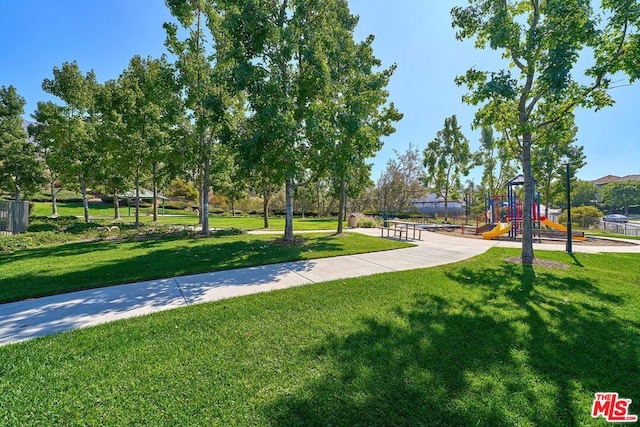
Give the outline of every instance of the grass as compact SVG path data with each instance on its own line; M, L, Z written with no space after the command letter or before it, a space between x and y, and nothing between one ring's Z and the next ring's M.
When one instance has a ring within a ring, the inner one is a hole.
M197 273L284 262L379 251L411 246L406 243L358 234L349 234L345 236L330 236L325 233L304 235L305 244L289 245L280 245L280 236L266 235L241 235L220 237L198 238L194 237L140 241L107 241L79 242L45 246L8 253L0 253L0 303L110 285Z
M585 232L589 235L592 235L596 237L602 237L621 238L635 240L640 240L640 236L634 236L618 234L607 232L606 232L599 230L588 230Z
M589 414L595 391L614 391L633 401L630 413L640 414L640 259L638 254L573 255L538 251L537 256L569 264L568 270L528 269L501 260L519 254L517 250L495 249L466 262L436 268L342 280L194 306L39 339L0 348L0 425L243 425L302 426L312 425L378 426L451 425L512 426L608 425L603 419L593 420Z
M239 216L235 217L211 215L209 220L211 228L228 228L232 227L247 230L263 229L263 220L261 216ZM317 218L294 218L294 228L299 231L314 230L333 230L337 228L337 219ZM198 224L198 217L193 212L165 210L166 215L158 217L158 223L166 225L177 225L194 226ZM89 211L92 219L100 222L109 223L113 222L114 210L112 204L97 202L91 202ZM80 217L84 216L82 203L76 202L60 202L58 206L58 216L76 216ZM32 216L51 216L51 204L44 202L36 202ZM269 218L270 230L284 230L285 219L281 217ZM127 207L120 208L121 222L132 224L135 220L133 208L130 216ZM141 223L152 223L151 208L142 211L140 218Z

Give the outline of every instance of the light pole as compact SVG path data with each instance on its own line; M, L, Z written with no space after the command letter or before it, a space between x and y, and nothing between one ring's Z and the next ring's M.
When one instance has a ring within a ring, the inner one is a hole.
M567 254L572 255L572 229L571 208L570 185L570 162L566 162L566 186L567 208L567 235L566 250Z

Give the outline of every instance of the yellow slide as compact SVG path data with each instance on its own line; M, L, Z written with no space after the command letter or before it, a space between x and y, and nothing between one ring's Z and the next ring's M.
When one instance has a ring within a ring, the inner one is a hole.
M546 219L541 220L542 223L548 227L551 228L566 232L567 230L567 228L563 225L553 222L548 219L544 218Z
M484 239L489 240L497 237L504 234L508 233L511 229L511 223L498 223L492 230L482 233L483 240Z
M567 227L561 224L556 223L551 221L550 220L545 218L546 219L541 219L541 222L548 227L551 228L562 231L567 232ZM587 240L586 239L583 235L575 235L575 232L573 236L572 235L572 240L583 241ZM584 233L579 233L582 234Z

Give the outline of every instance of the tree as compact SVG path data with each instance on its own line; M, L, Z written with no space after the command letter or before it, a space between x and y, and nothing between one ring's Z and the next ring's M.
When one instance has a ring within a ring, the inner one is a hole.
M193 125L193 134L182 141L190 144L196 159L195 166L200 189L200 212L203 235L209 235L209 197L211 165L214 147L219 141L226 116L226 109L229 104L228 74L230 69L227 62L230 45L229 37L224 33L222 5L208 0L165 0L170 12L187 32L188 36L181 41L178 36L178 25L165 22L164 27L167 33L166 45L170 53L176 57L175 65L178 71L178 79L184 89L186 108L190 111Z
M444 198L444 208L445 222L448 218L448 205L449 197L452 192L457 195L457 190L461 185L460 178L469 174L470 168L474 165L474 161L467 138L462 133L455 115L445 119L443 130L437 132L436 138L429 143L423 153L424 157L423 163L427 170L424 183L437 195Z
M626 182L616 182L605 185L602 190L603 204L608 205L615 209L623 209L625 215L628 215L629 206L640 205L640 181L628 181Z
M495 139L492 126L483 126L481 132L480 147L478 151L475 155L478 164L483 166L483 172L481 184L486 190L490 194L494 195L503 194L508 181L514 177L517 170L513 164L516 159L516 155L512 152L509 145L505 142L504 138Z
M585 206L594 206L598 204L599 196L600 198L598 187L592 183L588 181L576 180L571 190L571 204L576 207Z
M83 75L76 62L69 63L65 62L61 68L53 67L53 79L45 79L42 84L42 89L46 92L57 97L63 101L63 105L55 105L48 113L52 113L47 118L52 118L51 124L43 117L35 116L38 120L43 119L51 126L58 127L51 131L50 135L53 139L46 143L55 152L63 166L59 169L63 181L78 185L82 194L85 223L89 221L89 212L87 187L94 182L97 169L98 156L94 146L96 113L95 109L95 97L99 87L93 71Z
M126 142L125 152L133 173L136 196L135 215L135 225L139 226L139 207L141 182L146 179L150 180L153 190L153 220L157 222L158 188L161 166L170 161L171 143L175 135L174 128L182 116L181 101L178 96L179 89L173 77L174 72L164 57L156 59L133 56L128 67L117 81L124 100L121 116L124 134L121 139Z
M133 184L132 177L134 173L130 151L131 144L123 118L131 102L129 97L117 80L111 80L106 82L96 96L96 107L100 117L96 127L96 151L99 151L100 167L96 181L103 185L106 193L112 195L114 207L114 220L120 220L119 198L121 194L130 190Z
M542 202L545 206L544 216L549 216L548 210L556 197L562 197L566 188L566 162L570 163L571 178L575 177L576 172L586 164L582 146L578 146L574 144L577 129L572 116L567 115L554 126L541 132L538 137L539 143L532 147L532 169L537 186L542 196Z
M31 194L38 190L44 181L42 171L41 163L37 160L34 146L28 140L28 136L23 127L22 115L24 111L25 99L18 94L15 86L1 86L0 91L0 188L5 188L12 192L16 201L20 201L23 195Z
M425 195L424 178L424 173L421 156L417 147L410 144L405 153L401 154L394 150L396 158L392 158L387 161L386 167L377 183L378 197L379 203L378 210L387 213L391 211L396 212L403 212L415 209L415 201Z
M271 165L270 175L274 182L285 186L286 213L284 241L293 241L293 212L295 188L309 171L317 178L325 167L322 155L333 129L317 127L312 131L315 122L326 117L326 109L332 101L332 73L338 65L335 55L340 46L350 46L349 37L354 18L349 15L346 0L329 0L322 2L305 2L282 0L263 2L244 0L228 11L228 22L232 29L227 32L241 36L235 41L234 49L238 64L236 73L238 86L247 92L248 101L252 111L251 127L256 133L246 142L251 145L252 159L258 159L258 165Z
M372 44L374 39L372 35L360 44L354 43L353 34L358 19L350 15L346 3L337 2L338 22L342 24L334 27L337 41L328 55L330 67L330 80L328 96L332 98L330 102L319 103L314 118L321 118L312 122L311 133L313 138L325 141L325 145L320 150L324 161L328 161L327 172L338 188L339 214L337 234L342 234L343 230L342 216L346 214L346 198L348 194L352 197L357 197L370 182L370 166L366 164L366 159L374 156L382 146L381 137L391 135L395 130L391 123L401 120L402 116L392 103L385 108L389 94L386 89L396 66L375 73L374 68L380 66L380 62L373 54Z
M602 2L601 10L594 10L590 1L578 0L547 1L537 0L470 0L470 6L452 8L453 26L457 28L456 38L460 40L475 38L475 47L500 50L504 59L509 61L509 69L490 72L471 69L455 80L460 85L465 85L470 91L462 98L467 103L481 106L476 116L476 125L495 125L517 147L524 178L524 189L522 263L527 266L533 264L532 213L533 178L532 169L532 148L538 144L544 145L544 140L535 138L579 107L598 109L613 104L607 90L611 88L611 75L617 72L627 73L631 82L640 77L640 40L638 32L640 3L628 0L614 0ZM575 66L579 57L586 59L586 47L592 48L593 60L580 79Z

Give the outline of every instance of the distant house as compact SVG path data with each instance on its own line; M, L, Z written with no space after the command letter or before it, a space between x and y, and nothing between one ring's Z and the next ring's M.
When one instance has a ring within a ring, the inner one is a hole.
M444 216L445 206L445 199L433 194L427 193L424 198L414 201L414 205L423 215L430 216L436 214L439 216ZM463 216L465 213L466 204L460 200L447 200L447 206L448 216Z

